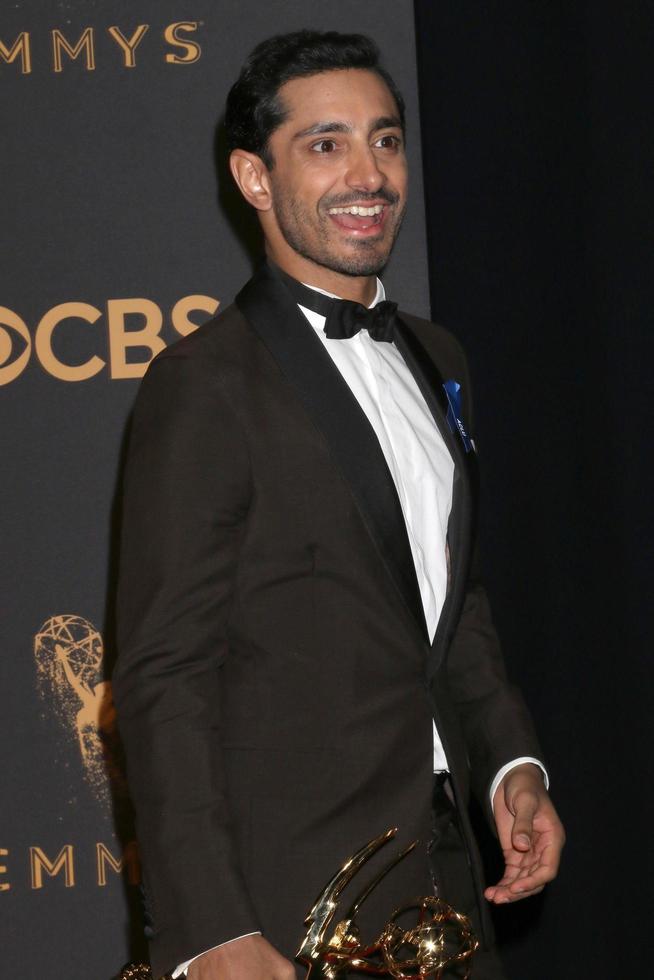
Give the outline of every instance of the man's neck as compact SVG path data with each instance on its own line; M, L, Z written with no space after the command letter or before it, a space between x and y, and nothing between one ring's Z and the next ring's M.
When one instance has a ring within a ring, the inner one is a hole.
M268 250L268 257L288 275L302 283L321 289L340 298L354 301L367 307L371 305L377 293L377 279L375 275L367 276L352 276L340 273L310 261L295 253L291 256L277 256Z

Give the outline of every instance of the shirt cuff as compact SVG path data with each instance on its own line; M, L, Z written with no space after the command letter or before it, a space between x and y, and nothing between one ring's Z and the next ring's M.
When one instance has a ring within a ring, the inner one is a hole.
M543 774L544 782L546 789L549 789L549 776L543 764L538 759L531 757L520 757L504 765L498 772L494 778L490 788L490 798L491 810L494 814L494 800L495 794L504 776L514 768L525 763L532 763L539 767Z
M202 952L189 960L179 965L172 974L173 980L179 977L186 976L189 966L202 955L227 944L252 935L261 935L260 931L255 931L253 932L236 937Z

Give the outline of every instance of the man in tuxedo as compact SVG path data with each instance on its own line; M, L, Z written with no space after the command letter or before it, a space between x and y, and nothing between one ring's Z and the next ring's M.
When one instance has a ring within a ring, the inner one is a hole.
M300 32L266 41L255 49L228 97L226 124L232 174L247 203L257 210L268 260L225 312L155 358L143 382L135 409L125 481L118 626L119 658L113 683L143 859L146 918L154 974L188 972L189 980L288 980L312 899L350 853L391 826L420 845L384 881L364 905L362 927L370 939L401 901L434 891L471 916L481 945L472 975L478 980L501 978L486 905L534 895L556 874L564 834L547 793L541 755L525 705L507 679L479 573L475 546L476 468L470 388L465 358L457 342L441 328L394 309L378 280L401 224L408 195L403 101L371 41L361 36ZM496 828L507 866L501 881L485 890L467 810L471 788Z

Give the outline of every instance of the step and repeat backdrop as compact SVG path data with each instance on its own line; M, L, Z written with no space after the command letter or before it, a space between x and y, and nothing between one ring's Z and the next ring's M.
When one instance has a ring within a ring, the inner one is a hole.
M227 179L219 124L226 91L253 45L271 34L303 27L364 31L376 38L408 102L413 202L386 280L390 295L420 315L429 312L422 194L412 2L401 0L260 3L249 0L30 0L15 0L0 9L0 103L2 135L0 205L0 419L2 475L0 591L1 736L0 741L0 974L33 980L110 980L127 960L144 955L139 902L139 860L112 701L113 616L121 461L128 419L140 379L153 355L227 305L251 271L257 248L256 228Z

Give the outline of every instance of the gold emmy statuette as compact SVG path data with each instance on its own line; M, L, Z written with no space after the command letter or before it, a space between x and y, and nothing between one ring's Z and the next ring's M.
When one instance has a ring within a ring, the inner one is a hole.
M471 959L478 946L469 919L435 896L413 899L395 910L378 939L366 946L361 940L356 920L358 909L387 873L412 850L417 842L412 843L391 860L365 887L356 897L345 915L336 925L329 939L327 932L336 911L339 895L364 864L397 833L394 827L372 840L349 858L320 893L305 921L308 930L295 958L307 967L307 980L337 980L355 972L404 980L419 978L426 980L441 980L446 969L457 968L461 980L470 978ZM417 911L417 922L413 928L405 929L397 921L413 909Z
M153 976L149 965L141 963L137 964L132 963L127 965L118 976L115 980L153 980ZM167 975L160 980L170 980L170 977Z
M117 980L153 980L150 966L146 964L128 964L121 972L117 978Z

